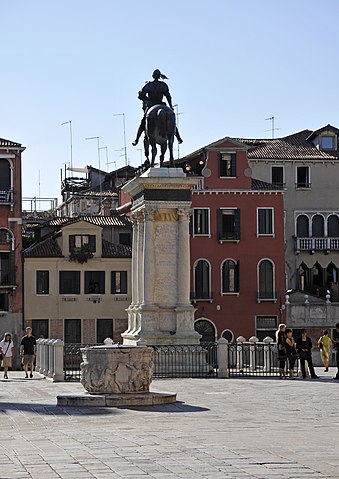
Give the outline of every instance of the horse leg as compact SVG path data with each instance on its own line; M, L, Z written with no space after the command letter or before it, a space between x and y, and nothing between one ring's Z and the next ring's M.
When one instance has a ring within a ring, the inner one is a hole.
M174 135L170 135L168 139L168 145L170 157L170 165L171 167L175 167L173 151Z
M154 167L156 155L157 153L157 149L156 144L152 139L151 141L152 156L151 163L151 167Z
M147 137L145 134L143 143L144 145L144 152L146 159L145 163L144 161L144 165L147 169L150 165L149 156L149 142Z
M162 143L161 144L161 148L160 163L160 167L162 167L165 155L167 148L167 141L166 141Z

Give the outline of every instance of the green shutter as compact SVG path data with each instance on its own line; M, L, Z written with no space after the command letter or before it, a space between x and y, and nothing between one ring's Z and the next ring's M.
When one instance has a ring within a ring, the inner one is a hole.
M235 290L236 292L240 292L240 260L238 260L236 264L236 269L235 286Z
M236 239L240 240L240 209L236 209L235 212L234 218L235 236Z
M91 252L95 252L96 250L96 236L94 235L90 235L89 238L89 248Z
M74 251L75 245L75 237L74 235L70 235L69 238L69 252L70 252Z
M232 177L236 177L237 176L236 159L236 153L232 153L231 156L231 175Z
M127 271L122 271L120 272L121 278L121 293L126 294L127 294Z

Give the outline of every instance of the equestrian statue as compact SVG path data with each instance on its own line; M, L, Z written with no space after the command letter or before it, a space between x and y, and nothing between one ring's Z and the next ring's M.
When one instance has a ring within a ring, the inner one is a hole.
M142 134L145 133L144 138L144 149L146 158L145 167L149 166L154 167L157 150L157 145L160 145L161 152L160 157L160 167L162 167L165 153L168 147L170 155L170 166L174 168L173 144L175 136L180 144L183 142L176 126L176 120L171 97L168 86L163 80L168 78L161 73L159 69L155 69L152 75L153 81L147 82L139 92L138 97L143 103L143 108L144 114L137 132L136 138L132 145L136 147ZM150 145L152 152L151 163L149 160L149 149ZM165 95L168 105L162 100Z

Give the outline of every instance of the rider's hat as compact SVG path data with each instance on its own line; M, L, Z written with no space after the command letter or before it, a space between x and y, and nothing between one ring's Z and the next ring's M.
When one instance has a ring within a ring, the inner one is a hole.
M166 75L162 74L161 73L159 69L155 69L157 70L154 70L152 76L154 79L158 79L161 78L162 80L167 79L169 78Z

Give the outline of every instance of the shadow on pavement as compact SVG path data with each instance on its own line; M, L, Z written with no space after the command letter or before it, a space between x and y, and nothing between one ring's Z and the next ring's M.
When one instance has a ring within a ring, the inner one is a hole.
M205 407L195 406L187 404L181 401L177 401L174 403L165 405L145 406L128 406L120 407L120 409L130 409L138 411L142 411L162 413L197 413L209 411L210 409Z

